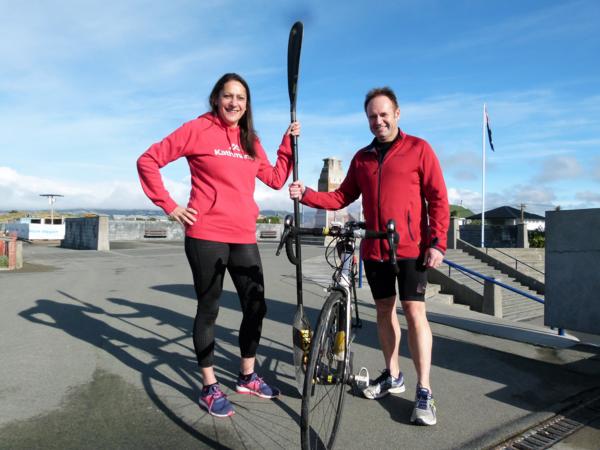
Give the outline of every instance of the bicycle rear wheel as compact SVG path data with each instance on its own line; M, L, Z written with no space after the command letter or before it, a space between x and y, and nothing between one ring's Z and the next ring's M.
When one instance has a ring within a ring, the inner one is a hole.
M341 357L339 351L339 341L336 349L336 336L341 331L345 331L346 311L346 298L341 292L334 291L328 296L320 315L310 351L302 398L301 419L301 443L303 449L329 449L333 448L343 408L347 362L347 350L343 342Z

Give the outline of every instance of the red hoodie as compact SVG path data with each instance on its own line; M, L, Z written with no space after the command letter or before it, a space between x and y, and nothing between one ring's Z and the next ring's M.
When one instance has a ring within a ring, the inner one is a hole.
M334 210L342 208L353 202L362 194L362 204L367 229L385 231L386 224L389 219L394 219L400 239L397 250L397 257L408 259L420 257L425 248L434 247L444 253L446 249L449 214L447 191L439 163L432 149L426 141L399 131L400 135L384 156L383 162L379 164L377 151L372 144L358 151L352 160L347 174L339 188L332 192L318 192L307 188L301 200L303 204L313 207ZM389 259L387 242L383 240L365 240L362 245L363 259L380 261Z
M168 214L178 205L170 196L164 186L159 169L181 157L186 157L190 168L192 185L188 206L197 211L196 222L192 225L186 225L186 236L213 241L232 243L256 243L256 220L259 210L254 200L255 181L257 177L270 188L281 189L289 176L293 163L289 136L284 136L278 151L278 156L275 166L271 166L258 139L255 144L256 155L253 159L241 148L239 127L229 128L215 115L208 113L188 122L161 141L152 145L136 162L143 190L150 199Z

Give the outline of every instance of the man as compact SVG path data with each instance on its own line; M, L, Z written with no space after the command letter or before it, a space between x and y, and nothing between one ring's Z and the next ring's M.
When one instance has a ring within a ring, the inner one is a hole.
M389 262L387 243L379 240L365 240L362 245L362 255L365 271L376 306L378 335L386 366L382 374L362 392L368 399L378 399L390 393L405 392L404 380L399 365L400 328L396 312L396 283L408 328L408 344L418 377L415 405L410 422L422 425L434 425L437 420L430 382L432 335L427 318L424 299L427 282L427 268L441 265L446 247L449 212L447 192L440 165L432 149L426 141L403 133L398 127L400 111L395 94L389 87L372 89L366 96L364 106L370 129L375 138L370 144L357 152L351 162L347 175L339 188L332 192L317 192L304 186L300 180L289 185L290 198L297 198L307 206L331 210L343 208L361 196L367 229L384 230L388 219L394 219L400 237L397 250L399 274L395 274Z

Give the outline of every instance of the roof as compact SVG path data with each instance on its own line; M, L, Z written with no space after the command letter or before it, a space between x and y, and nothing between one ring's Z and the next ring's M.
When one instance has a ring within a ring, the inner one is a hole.
M502 206L485 212L485 219L520 219L521 215L521 210L508 206ZM537 220L545 220L545 217L535 214L524 211L523 215L524 219ZM467 217L467 219L472 220L481 220L481 213Z

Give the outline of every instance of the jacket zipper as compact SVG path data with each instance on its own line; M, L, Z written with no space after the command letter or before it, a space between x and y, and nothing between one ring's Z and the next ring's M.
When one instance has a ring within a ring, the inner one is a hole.
M380 158L378 149L376 152L378 163L378 175L377 198L378 219L379 223L377 229L380 230L383 228L384 221L385 222L381 216L381 199L380 201L381 193L381 181L382 169L383 163L385 159L389 154L394 146L393 144L382 157L384 158ZM384 240L380 239L380 262L384 261L383 255L387 254L386 253L384 245Z
M389 149L385 154L382 159L379 155L379 151L377 151L377 156L379 164L378 165L378 195L377 199L378 217L378 221L379 221L377 229L380 230L383 228L383 224L384 220L381 216L381 185L382 167L385 156L389 153ZM383 255L387 254L385 251L384 240L379 238L380 252L380 262L384 261Z

